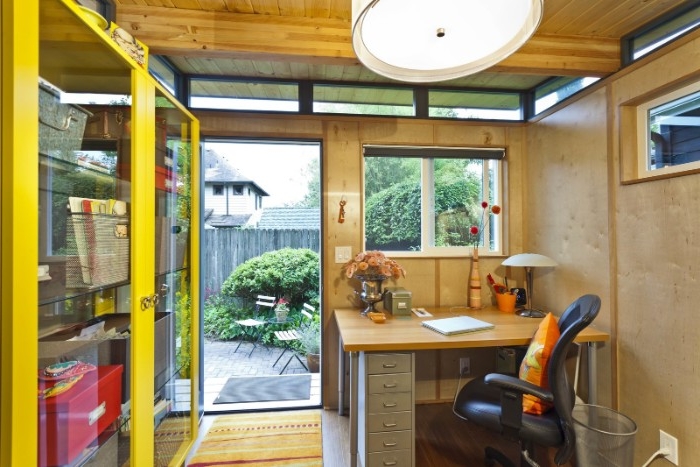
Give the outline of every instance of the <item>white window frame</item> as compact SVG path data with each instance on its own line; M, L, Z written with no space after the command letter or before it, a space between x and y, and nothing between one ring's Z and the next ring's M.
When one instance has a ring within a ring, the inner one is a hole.
M433 159L442 157L432 157L427 155L421 157L421 251L393 250L381 250L390 253L392 257L455 257L472 256L473 246L435 247L434 170ZM506 153L505 148L429 147L379 146L367 144L363 146L363 150L368 147L377 148L385 148L393 150L422 151L473 151L477 152L486 151L502 152L501 158L472 157L472 159L483 159L482 186L488 189L490 182L489 163L495 163L496 191L493 197L493 203L503 207L504 199L503 167ZM503 211L496 217L497 222L492 226L486 221L481 238L489 238L491 227L495 228L495 249L491 250L483 245L478 248L479 256L503 256L505 251L505 228L506 222ZM362 224L363 234L363 246L366 250L365 212L363 208ZM363 160L362 168L363 172L362 184L363 188L362 202L364 208L365 165ZM490 193L485 193L484 199L488 199ZM403 157L398 155L394 157Z
M638 106L636 110L637 114L637 145L638 149L637 160L637 173L639 179L656 178L662 176L666 176L682 174L700 169L700 161L682 163L661 168L651 168L650 164L651 146L650 148L651 132L651 121L650 112L665 105L689 96L700 91L700 82L696 82L643 103Z

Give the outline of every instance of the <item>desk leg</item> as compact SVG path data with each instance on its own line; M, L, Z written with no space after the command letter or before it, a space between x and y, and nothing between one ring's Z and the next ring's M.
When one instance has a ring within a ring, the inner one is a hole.
M588 363L588 404L597 404L597 347L595 342L589 342L587 347Z
M349 352L350 358L350 442L350 463L351 467L357 467L358 443L358 405L359 389L358 385L359 365L359 352L355 351Z
M344 416L345 392L345 353L343 347L342 337L339 337L339 349L338 347L339 360L338 364L339 374L338 383L339 387L338 391L339 393L338 412L339 416Z

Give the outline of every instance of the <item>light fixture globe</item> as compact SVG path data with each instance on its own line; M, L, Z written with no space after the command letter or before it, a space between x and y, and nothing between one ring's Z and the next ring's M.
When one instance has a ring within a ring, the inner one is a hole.
M532 304L533 298L533 267L556 267L559 263L548 257L540 254L526 253L512 255L501 263L505 266L511 266L524 267L526 273L527 301L526 308L521 309L516 312L519 316L535 318L540 318L545 316L544 312L538 309L534 309Z
M421 83L449 80L479 72L501 61L521 47L532 35L540 24L543 10L543 0L488 0L476 1L454 0L352 0L352 35L354 51L361 62L369 69L381 75L401 81Z

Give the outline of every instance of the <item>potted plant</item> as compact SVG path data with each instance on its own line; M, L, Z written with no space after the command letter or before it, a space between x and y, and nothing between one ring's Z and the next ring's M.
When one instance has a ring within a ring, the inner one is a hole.
M319 372L320 364L320 324L317 322L313 322L308 326L300 330L300 344L307 357L307 366L310 372L315 373Z
M288 302L283 296L277 302L275 306L275 313L277 322L283 323L287 321L289 311L289 307Z

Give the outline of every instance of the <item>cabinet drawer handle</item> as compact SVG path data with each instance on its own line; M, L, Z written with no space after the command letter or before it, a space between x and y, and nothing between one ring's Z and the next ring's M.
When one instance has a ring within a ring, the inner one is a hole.
M384 422L383 425L386 428L396 427L397 425L397 423L388 423Z
M384 388L395 388L397 387L397 383L393 382L394 383L386 383L384 384Z
M384 402L383 405L386 408L393 408L397 406L399 404L395 403L392 403Z
M397 461L395 460L391 461L384 461L383 464L385 466L393 466L397 465Z
M383 368L389 369L394 368L396 368L397 364L395 363L384 363L383 366Z
M396 442L384 442L384 447L393 447L397 446L398 443Z

